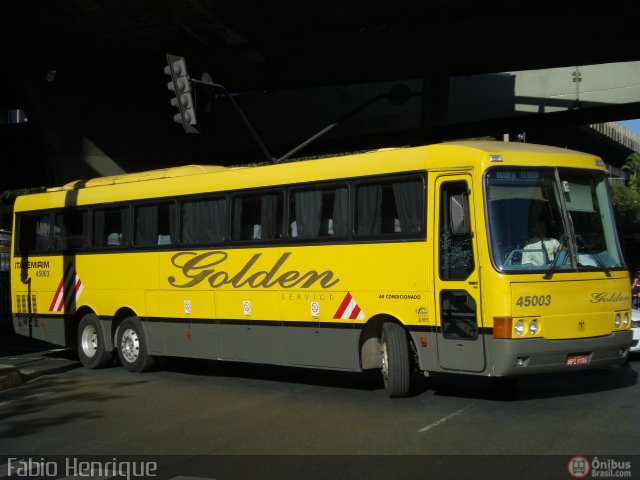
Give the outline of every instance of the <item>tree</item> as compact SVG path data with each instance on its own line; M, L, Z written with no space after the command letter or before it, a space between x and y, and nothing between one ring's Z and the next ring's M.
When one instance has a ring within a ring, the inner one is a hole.
M627 185L611 185L612 203L622 223L628 225L640 225L640 153L635 152L628 156L624 165L620 168L629 174Z
M629 186L624 185L612 184L611 189L612 203L618 215L618 217L623 224L627 225L640 224L640 191L634 189Z
M624 171L628 172L629 178L628 184L631 189L637 191L635 192L640 192L640 153L634 152L628 156L624 165L620 168Z

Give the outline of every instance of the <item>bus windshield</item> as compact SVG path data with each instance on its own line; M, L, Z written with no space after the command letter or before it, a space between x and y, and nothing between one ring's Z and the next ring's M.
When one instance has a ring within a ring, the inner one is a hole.
M608 273L609 268L624 267L611 209L605 175L601 172L556 168L529 168L497 167L488 171L485 178L485 189L492 259L495 266L500 270L506 272L601 270Z

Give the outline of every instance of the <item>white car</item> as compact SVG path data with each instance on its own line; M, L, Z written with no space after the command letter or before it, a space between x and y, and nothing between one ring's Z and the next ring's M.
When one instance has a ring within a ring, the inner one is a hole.
M630 349L630 352L640 352L640 310L634 309L633 307L631 311L632 315L632 321L631 328L633 332L633 343Z

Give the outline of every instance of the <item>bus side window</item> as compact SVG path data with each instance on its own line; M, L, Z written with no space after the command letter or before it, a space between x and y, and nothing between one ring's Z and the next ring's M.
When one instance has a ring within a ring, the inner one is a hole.
M139 205L134 208L134 244L138 246L167 245L172 244L172 232L174 231L175 215L175 207L173 203L164 203L166 204Z
M22 215L19 217L18 242L18 254L25 255L34 252L41 252L48 251L50 246L51 222L51 216L48 214L34 214Z
M96 208L93 213L93 247L111 247L128 244L129 235L129 213L130 211L128 206L123 206L119 207Z
M267 193L238 196L234 198L232 217L233 221L232 232L232 240L272 240L282 238L283 196L281 192Z
M69 211L63 211L55 214L53 237L54 247L55 250L61 250L81 248L87 246L88 220L88 212L85 210L73 210Z
M424 187L421 179L412 178L401 180L362 184L358 185L356 192L356 235L361 236L396 235L416 234L424 231Z
M294 219L292 223L292 237L302 239L318 238L321 226L321 215L323 203L323 195L320 189L313 190L297 191L292 193L290 206L291 214Z
M209 198L194 200L186 200L181 203L181 236L180 241L184 244L194 244L217 243L223 242L226 236L227 224L227 202L225 197L220 198Z
M337 187L332 186L305 190L297 190L291 193L289 206L290 224L291 228L290 233L292 238L307 239L336 236L342 237L346 235L348 215L348 189L343 186Z

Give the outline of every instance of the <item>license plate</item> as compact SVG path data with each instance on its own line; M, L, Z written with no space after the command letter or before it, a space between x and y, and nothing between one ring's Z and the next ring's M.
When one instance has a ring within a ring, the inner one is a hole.
M576 355L567 357L565 363L565 367L572 367L589 365L590 361L590 355Z

